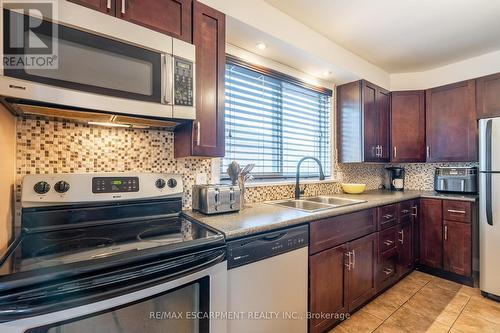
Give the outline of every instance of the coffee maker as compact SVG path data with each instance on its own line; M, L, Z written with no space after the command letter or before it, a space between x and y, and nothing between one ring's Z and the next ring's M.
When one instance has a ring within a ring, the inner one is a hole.
M386 167L385 170L384 184L384 188L387 190L398 191L403 191L404 189L405 169L400 167Z

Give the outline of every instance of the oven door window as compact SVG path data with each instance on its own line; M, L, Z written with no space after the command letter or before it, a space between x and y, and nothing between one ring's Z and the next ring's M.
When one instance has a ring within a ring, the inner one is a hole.
M12 77L59 87L99 94L151 102L161 103L161 82L162 58L160 53L155 52L61 25L52 25L58 32L58 65L57 69L38 69L32 68L4 69L5 75ZM12 20L23 20L22 15L4 9L4 25L11 26L24 26L17 24L10 25ZM39 30L37 36L41 41L45 43L52 38L47 27L45 36L44 29ZM17 54L24 54L24 49L18 49Z
M106 312L90 315L85 317L72 319L42 327L29 329L26 333L70 333L93 332L124 333L165 333L169 332L184 333L209 333L209 297L210 293L209 276L159 295L130 304L113 308Z

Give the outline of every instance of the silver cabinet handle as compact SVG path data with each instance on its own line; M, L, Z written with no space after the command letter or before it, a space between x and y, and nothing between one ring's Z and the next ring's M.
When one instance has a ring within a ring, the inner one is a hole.
M461 210L457 210L449 209L447 211L450 213L462 214L466 214L466 211Z
M413 206L412 209L413 211L412 216L417 217L418 215L418 210L417 206Z
M386 268L382 271L387 275L388 275L392 274L393 270L394 269Z
M389 246L393 244L395 242L391 240L385 240L384 243L386 246Z
M393 148L393 153L395 159L397 156L397 148L395 145Z
M407 209L400 211L404 214L408 214L409 212L409 210L405 210Z
M445 225L444 228L444 240L447 240L448 238L448 226Z
M393 218L393 215L389 214L386 214L384 215L383 216L384 219L389 219Z
M428 145L426 148L426 152L427 158L430 158L430 148Z
M397 240L402 244L404 244L404 230L402 230L398 232L401 236L401 238Z
M107 0L106 7L107 9L111 9L111 0Z
M355 250L352 250L352 269L355 269L355 265L356 259L355 261L356 257L355 254Z
M348 261L345 265L347 268L349 272L351 268L351 253L350 251L344 254L348 257Z
M201 142L201 124L198 120L197 122L197 146L200 146Z
M380 157L383 157L383 147L381 144L380 149Z
M126 12L126 0L122 0L121 3L121 14L125 14Z

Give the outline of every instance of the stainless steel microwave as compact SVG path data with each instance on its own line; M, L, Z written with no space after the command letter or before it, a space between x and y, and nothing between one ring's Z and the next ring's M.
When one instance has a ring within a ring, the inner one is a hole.
M47 28L39 27L35 36L43 42L51 40L57 47L57 65L55 69L37 68L33 66L12 67L5 64L6 50L12 50L12 45L7 43L5 35L0 33L0 54L4 55L4 60L0 66L0 96L31 102L118 114L146 117L176 119L195 119L195 49L193 45L132 23L62 0L56 0L57 18L42 20ZM2 10L3 28L14 32L15 27L21 27L23 34L31 33L23 22L31 17L13 10L4 3Z

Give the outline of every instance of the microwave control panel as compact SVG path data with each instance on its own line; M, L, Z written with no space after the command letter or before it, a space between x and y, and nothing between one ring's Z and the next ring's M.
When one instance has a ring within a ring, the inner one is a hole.
M186 106L193 106L194 91L193 86L194 63L183 59L174 58L174 93L175 99L174 101L175 105Z

